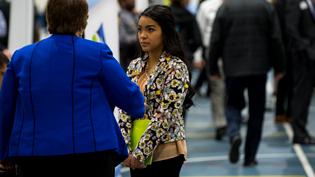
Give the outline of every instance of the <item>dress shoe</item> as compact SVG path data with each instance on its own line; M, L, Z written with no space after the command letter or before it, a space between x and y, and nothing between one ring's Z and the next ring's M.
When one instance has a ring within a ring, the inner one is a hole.
M293 121L292 117L291 117L284 115L276 115L275 119L275 123L289 123Z
M249 162L245 161L243 165L245 167L252 167L257 165L259 163L255 160L251 161L247 161Z
M240 152L239 153L239 148L241 144L241 138L238 136L236 136L232 138L230 151L229 152L229 161L234 164L235 162L236 164L239 160Z
M226 126L222 126L224 127L220 127L216 129L215 139L218 141L222 140L223 136L226 134L227 128Z
M310 136L305 136L307 137L294 137L293 140L293 144L309 145L315 145L315 138Z

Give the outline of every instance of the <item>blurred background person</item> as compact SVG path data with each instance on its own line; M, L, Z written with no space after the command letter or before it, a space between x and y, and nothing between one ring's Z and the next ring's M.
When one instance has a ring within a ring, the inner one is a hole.
M1 43L2 47L7 48L8 44L8 37L10 17L10 3L6 0L0 0L0 45Z
M176 28L176 29L180 36L183 45L183 49L185 53L185 57L187 58L190 71L193 65L194 54L198 48L202 46L202 43L200 31L198 24L194 15L187 9L187 5L189 4L189 0L171 0L171 4L170 7L175 18Z
M118 0L121 9L119 13L119 39L120 63L124 70L127 71L127 68L132 59L134 59L137 55L137 49L138 45L137 40L137 22L138 14L135 10L135 0Z
M266 85L267 73L272 65L274 67L276 81L283 76L284 68L284 51L281 37L281 33L277 15L271 4L265 1L257 0L226 0L219 9L216 16L212 31L209 55L209 63L211 77L214 79L222 77L219 72L218 59L222 57L223 61L226 90L226 116L228 124L228 133L230 140L230 144L229 159L231 163L237 163L239 160L239 148L242 142L240 132L242 115L241 117L241 111L245 106L244 92L246 88L248 90L249 118L247 124L247 130L244 154L245 154L243 165L247 167L257 165L257 161L256 156L261 139L266 100Z
M277 82L275 82L275 91L274 93L276 97L275 118L275 122L278 123L288 123L292 121L291 112L291 103L293 91L292 80L292 65L291 56L288 51L288 39L286 31L285 18L285 12L286 14L285 6L287 2L287 0L273 0L273 4L278 15L281 29L283 42L286 55L286 72L283 78L282 78Z
M114 167L128 156L127 148L120 130L113 114L113 108L117 106L130 114L132 118L144 117L144 99L137 85L132 83L112 54L111 50L106 44L94 42L81 38L87 24L88 12L88 5L86 0L49 0L46 13L49 32L53 35L37 43L23 47L15 52L4 76L0 99L0 160L9 159L17 163L23 177L46 176L50 177L62 174L69 176L114 177Z
M187 65L190 72L191 72L193 68L194 54L199 47L202 47L202 43L200 31L198 24L195 17L187 8L188 4L189 4L189 0L171 0L170 8L175 19L176 29L176 30L179 34L185 57L186 60L187 58ZM184 110L184 119L186 119L186 110Z
M206 81L210 81L210 93L211 101L212 117L214 125L216 129L215 138L217 140L221 140L226 133L226 122L224 110L224 77L215 78L210 80L206 67L204 67L200 75L204 75ZM197 21L199 25L202 37L203 47L202 54L202 58L208 62L209 45L211 37L211 33L213 24L217 11L222 4L222 0L204 0L200 5L199 9L197 13ZM222 66L222 62L219 63L220 71L220 75L223 76Z
M314 0L288 0L286 6L285 23L289 42L288 51L292 57L293 88L292 107L291 111L293 120L292 124L293 130L293 143L308 145L315 145L315 138L310 134L306 128L310 104L314 89L315 79L315 4Z

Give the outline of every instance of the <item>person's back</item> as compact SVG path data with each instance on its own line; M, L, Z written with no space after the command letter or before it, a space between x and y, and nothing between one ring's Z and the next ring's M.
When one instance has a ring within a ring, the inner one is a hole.
M307 121L310 104L314 89L315 75L315 10L315 0L287 0L285 7L286 11L285 16L285 27L288 37L288 46L287 50L290 55L292 63L293 95L291 105L292 109L291 110L293 120L292 124L293 130L293 144L315 145L315 137L308 132L307 127Z
M21 148L16 148L12 147L9 154L14 155L32 155L63 154L67 152L87 152L97 149L101 149L112 144L116 144L116 148L120 146L116 138L111 138L116 136L116 132L120 131L117 127L113 126L115 119L112 113L115 105L124 105L122 98L126 98L133 95L125 95L119 87L114 87L119 85L120 80L111 80L108 76L119 71L116 60L112 57L110 49L105 45L89 41L69 35L54 35L38 43L24 48L17 51L11 65L15 71L20 83L18 87L17 102L17 109L15 115L16 123L21 124L34 121L34 125L29 125L13 128L11 145L18 144ZM121 93L120 100L113 96L114 92ZM34 145L30 144L28 138L35 139ZM136 114L140 110L129 110ZM102 135L106 129L108 132L106 136ZM95 137L104 137L100 139L95 139ZM55 138L59 136L63 136L63 138ZM107 118L107 122L102 120ZM84 138L84 142L79 141ZM84 129L81 127L90 127Z
M267 72L270 68L275 58L277 50L272 47L280 44L277 41L281 40L281 36L273 36L274 34L278 34L280 29L277 29L274 23L274 19L276 15L271 5L263 0L226 0L223 4L218 13L218 23L223 20L222 29L217 29L213 37L215 42L217 33L222 33L224 43L222 51L223 59L225 63L224 66L226 74L230 76L237 76L253 74L262 74ZM276 40L272 39L276 37Z
M210 82L208 85L211 91L210 91L212 114L212 118L214 125L216 129L215 138L217 140L221 140L226 133L226 121L224 113L224 83L223 78L214 80L208 77L207 72L207 67L204 67L199 76L195 86L196 91L201 85L200 82L202 77L204 77L206 81ZM208 61L208 55L211 36L211 32L213 27L213 23L215 19L216 14L223 1L224 0L206 0L201 3L198 11L196 16L198 24L199 25L203 42L202 56L205 61ZM222 71L222 65L220 65L220 71Z
M186 8L185 6L187 2L183 0L172 0L171 6L172 12L175 18L176 28L176 29L180 36L183 46L185 52L185 56L189 62L190 67L192 67L193 57L194 52L198 49L197 48L202 46L202 42L201 37L200 30L194 15L190 12Z
M248 99L249 115L244 152L244 166L253 166L257 165L257 161L256 156L261 138L262 134L264 116L267 73L269 69L272 65L275 70L275 78L277 79L283 76L284 49L282 44L280 28L277 17L274 10L271 5L264 0L226 0L220 8L217 14L213 29L210 47L210 72L212 78L220 78L217 60L222 56L224 69L226 90L226 116L228 123L228 132L231 144L229 154L229 159L231 163L237 163L240 157L239 150L241 143L240 125L241 121L241 111L247 104L244 97L244 91L247 90Z
M211 34L213 24L217 11L221 5L223 0L204 0L200 5L199 9L197 13L196 17L200 30L202 38L203 44L203 46L208 48L209 46L209 45Z
M114 176L114 167L128 156L127 148L113 113L114 106L118 107L130 114L132 118L144 117L144 98L137 85L130 80L114 57L107 44L97 43L81 38L87 23L88 13L88 5L86 0L49 0L46 10L49 31L52 35L46 39L34 44L23 47L15 52L4 76L0 99L0 160L8 158L13 159L18 165L24 177L43 176L56 176L62 173L67 176L76 176L80 175L89 176ZM54 168L57 163L59 168Z

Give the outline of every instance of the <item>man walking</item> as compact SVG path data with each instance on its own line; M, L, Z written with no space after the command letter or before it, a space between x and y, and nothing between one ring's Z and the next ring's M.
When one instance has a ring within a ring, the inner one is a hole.
M293 143L308 145L312 145L315 144L315 138L311 136L307 130L306 130L308 113L315 82L315 8L315 4L314 0L289 0L287 4L287 13L285 18L286 22L286 27L289 40L289 45L288 49L292 57L293 75L293 87L292 110L292 114L293 120L292 125L294 133L293 139Z
M231 163L236 163L239 159L239 148L241 144L240 128L241 124L241 110L245 107L244 90L248 89L249 116L245 146L245 157L243 166L253 166L257 164L256 157L262 133L263 121L265 108L266 76L271 66L275 67L276 79L282 78L284 66L284 52L278 19L276 13L271 4L263 0L226 0L219 9L216 16L212 33L209 56L210 60L210 72L212 79L220 78L217 60L222 56L224 69L226 89L226 116L228 123L228 133L231 145L229 155L229 159Z

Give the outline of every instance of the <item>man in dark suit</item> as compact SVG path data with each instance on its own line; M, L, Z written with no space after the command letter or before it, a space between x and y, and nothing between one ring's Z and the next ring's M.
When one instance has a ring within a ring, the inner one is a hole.
M281 38L280 28L277 15L271 4L263 0L225 0L217 13L213 28L210 46L209 58L210 64L210 72L212 79L219 78L218 59L222 56L224 69L227 101L226 106L226 116L228 124L228 134L230 138L231 147L229 154L229 159L231 163L236 163L239 159L239 148L241 144L240 130L241 120L241 110L245 107L244 90L248 89L249 111L249 115L248 126L245 145L245 157L244 166L253 166L257 164L256 157L262 133L265 105L266 83L267 73L272 66L275 68L276 79L282 78L284 67L284 50Z
M291 108L292 92L293 92L292 85L292 66L290 54L287 53L287 47L288 42L285 27L286 27L285 22L285 13L286 4L287 0L274 0L273 3L274 6L279 18L279 23L280 23L283 41L286 53L286 73L282 79L281 78L277 84L276 82L276 87L275 96L276 94L275 121L277 123L288 123L292 122L291 112Z
M308 113L315 82L315 9L314 0L289 0L286 8L287 10L286 18L287 32L289 36L289 51L292 57L293 75L293 87L294 91L292 101L292 114L293 120L292 125L294 133L293 143L304 144L308 145L311 144L315 144L315 138L310 135L306 129Z

